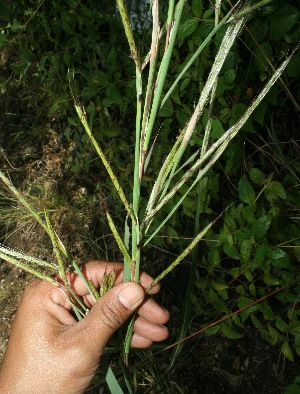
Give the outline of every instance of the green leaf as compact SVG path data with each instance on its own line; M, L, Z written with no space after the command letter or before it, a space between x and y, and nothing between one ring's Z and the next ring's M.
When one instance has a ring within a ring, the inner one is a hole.
M263 278L265 283L269 286L277 286L281 284L281 281L277 278L273 277L270 275L264 275L264 277Z
M238 333L235 331L230 327L226 324L224 322L221 326L221 331L227 338L232 339L238 339L243 337L243 334Z
M209 296L209 300L216 310L220 312L228 312L228 308L226 307L219 297L211 287L210 289Z
M294 357L291 349L288 343L286 342L284 342L281 348L282 352L287 359L293 362L294 361Z
M299 79L300 73L300 66L299 68L300 60L300 53L296 53L291 60L287 68L287 73L289 77L298 77Z
M236 229L236 225L234 220L233 215L230 215L232 214L226 212L225 218L224 221L226 225L230 231L235 231Z
M101 136L101 134L111 138L114 137L115 137L121 134L121 130L116 129L104 128L104 127L100 129Z
M6 42L6 38L4 34L0 32L0 49Z
M255 198L255 192L253 188L249 182L246 176L247 175L242 175L242 176L239 181L238 188L239 197L241 200L242 201L247 204L251 204L254 202Z
M193 18L186 20L183 24L179 26L178 31L178 38L182 39L188 36L194 32L198 25L198 19L196 18Z
M228 244L230 243L226 243L223 245L223 249L226 255L234 259L237 259L237 261L240 257L238 252L235 246Z
M169 98L165 103L161 109L159 110L158 115L159 116L167 118L172 116L174 112L174 109L173 104L171 99Z
M124 393L117 380L114 374L107 361L103 356L101 359L101 367L105 372L105 378L108 385L111 393L118 394L124 394Z
M270 215L265 215L255 221L252 227L252 233L256 240L258 240L262 238L267 232L271 223L272 219L272 216Z
M202 14L202 0L192 0L192 11L197 18L200 18Z
M280 316L276 316L275 324L278 330L282 331L284 333L288 330L289 326L288 325Z
M209 328L205 330L205 333L210 335L214 335L215 334L219 331L220 327L220 325L216 325L214 326Z
M256 205L250 205L245 207L242 212L243 217L246 221L250 223L254 223L256 219L255 218L254 214L256 210Z
M295 383L296 384L293 384L287 387L287 388L284 393L285 394L300 394L300 385Z
M283 4L280 8L270 19L270 23L269 28L270 38L273 40L278 40L284 37L285 34L289 32L298 20L300 15L299 9L298 9L287 4Z
M211 137L216 139L221 137L224 133L224 129L222 124L218 119L214 119L212 122L212 126Z
M187 86L190 82L190 78L186 78L181 82L180 87L180 92L182 92Z
M265 118L265 114L267 110L269 107L268 103L265 101L263 101L256 109L253 113L252 118L256 121L262 126L264 125Z
M249 290L250 294L254 297L256 297L256 288L254 283L251 283L249 286Z
M281 183L276 181L271 181L267 186L265 190L267 191L271 191L272 192L277 196L282 197L280 198L286 199L286 193L284 188Z
M278 339L278 331L273 328L273 327L269 325L268 328L270 335L269 339L269 343L272 345L275 345L277 343Z
M258 185L262 185L265 181L265 179L266 179L264 174L260 169L256 168L251 168L249 171L250 178L252 182Z
M238 267L234 267L236 268L232 268L229 272L231 276L235 279L239 276L240 272L240 268Z
M254 326L255 327L259 329L262 329L263 327L262 323L258 320L256 316L252 314L251 317L252 322Z
M249 240L246 240L242 241L240 248L240 254L243 262L249 262L251 254L252 244L253 246L254 240L252 236Z
M236 77L236 71L235 69L231 69L227 71L226 71L224 75L226 83L227 84L229 85L233 83Z
M288 329L289 330L287 331L293 335L295 335L300 334L300 321L297 321L289 325Z
M113 104L119 105L123 103L123 100L117 88L114 84L110 84L107 89L107 95L110 100L111 100Z
M229 286L226 284L220 283L215 281L211 281L211 286L218 292L220 292L227 289Z

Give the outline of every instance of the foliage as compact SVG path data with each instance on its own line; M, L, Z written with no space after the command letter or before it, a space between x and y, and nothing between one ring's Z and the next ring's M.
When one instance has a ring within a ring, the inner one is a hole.
M150 242L160 247L175 249L181 254L186 247L181 238L192 237L198 198L201 198L200 221L202 229L229 206L222 221L213 226L199 250L194 267L201 275L196 281L194 271L187 295L188 305L192 302L200 323L212 321L243 307L281 287L274 300L267 298L207 331L211 333L220 332L231 340L241 338L247 324L260 331L263 338L272 345L280 343L283 355L291 361L300 354L299 337L300 333L299 310L297 306L299 290L299 221L292 219L292 212L299 204L300 194L298 188L300 167L296 148L288 148L282 142L296 139L292 129L284 131L284 139L276 122L280 121L279 112L299 110L299 50L293 57L279 83L274 85L263 102L254 112L232 144L228 147L219 163L202 180L201 193L194 188L185 199L177 215L173 215L164 230L164 237L154 237ZM78 145L75 160L69 160L72 172L101 172L90 157L94 154L75 114L69 91L70 79L74 87L74 94L85 109L89 125L96 140L100 141L107 160L120 169L119 180L124 189L134 189L131 180L134 149L133 127L137 105L135 99L134 63L130 57L120 19L113 6L94 1L64 1L51 4L26 0L20 5L13 1L5 14L7 22L0 35L0 53L9 53L10 59L5 66L8 73L13 73L14 79L0 78L0 85L3 93L13 88L16 82L38 93L38 98L49 111L50 116L63 122L65 137ZM219 74L214 101L204 114L183 155L183 161L192 156L203 143L204 131L211 120L210 146L241 117L275 69L296 46L300 35L299 11L292 0L274 0L249 15L241 40L233 45ZM154 130L160 129L159 145L152 157L141 192L141 209L146 209L146 190L157 179L163 153L170 151L169 141L175 138L178 126L183 130L192 113L191 103L197 102L227 27L224 25L187 71L159 111ZM215 21L215 12L207 1L193 0L185 4L178 33L178 40L166 80L165 93L172 85L175 78L189 62L193 54L213 29ZM189 189L185 184L157 214L153 228L163 220ZM142 55L146 55L150 32L143 30L134 34ZM229 2L223 2L220 12L222 18L230 8ZM117 194L112 188L110 193L117 201ZM116 205L116 210L122 213L122 206ZM101 176L107 184L112 184L109 179ZM118 149L111 149L117 140Z

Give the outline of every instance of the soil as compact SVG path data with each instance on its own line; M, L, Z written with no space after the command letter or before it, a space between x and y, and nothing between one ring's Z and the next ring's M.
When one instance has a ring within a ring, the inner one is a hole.
M35 137L18 146L18 155L11 145L9 129L5 128L8 120L3 118L0 122L0 139L1 143L0 162L0 169L7 171L19 189L39 208L41 204L46 204L51 213L52 223L72 256L82 262L95 258L116 260L120 257L104 221L94 219L103 216L102 204L106 197L91 188L90 179L73 173L68 170L68 159L74 147L60 143L61 130L48 124L43 126L42 138L35 129ZM257 330L249 328L242 339L231 341L220 335L209 336L201 335L187 342L174 369L163 377L170 393L258 393L284 393L285 388L292 383L299 372L297 362L293 363L284 358L278 346L271 346L262 340ZM52 253L51 244L39 226L26 216L25 212L16 201L9 202L9 198L4 189L0 189L0 193L4 193L3 205L10 208L8 217L2 214L2 242L11 248L18 249L37 257L51 259ZM24 287L35 278L29 274L0 260L0 364L4 355L12 322ZM172 317L169 325L172 344L176 335L176 328L179 321L182 298L178 282L185 270L184 266L171 274L163 287L160 300L171 312ZM158 261L157 270L160 263L170 260L170 255L157 250L151 252L151 257ZM170 352L154 357L154 362L163 369L168 362ZM156 387L148 392L154 393L166 392ZM91 194L96 196L96 204L89 203ZM145 262L144 268L151 271L151 265ZM105 389L100 388L100 393L106 393ZM147 370L147 359L144 365Z

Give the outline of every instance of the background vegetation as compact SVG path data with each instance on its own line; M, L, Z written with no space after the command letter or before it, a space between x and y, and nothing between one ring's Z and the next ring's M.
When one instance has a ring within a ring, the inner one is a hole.
M292 361L300 355L299 285L300 239L299 235L300 167L299 124L300 74L298 50L280 80L272 89L216 165L203 180L201 187L184 200L182 210L170 220L163 236L152 239L152 246L169 253L180 252L186 247L185 239L193 236L198 197L201 214L200 226L204 227L229 206L223 218L217 222L201 244L196 255L196 270L189 276L189 260L172 277L171 291L181 312L186 310L181 301L186 296L192 317L185 327L188 335L264 297L262 301L206 330L209 335L220 333L231 341L242 338L249 329L258 331L267 343L279 346L286 360ZM89 179L87 204L99 203L99 189L116 219L122 210L109 180L100 165L75 112L69 86L70 70L73 75L77 95L93 126L93 133L101 142L107 156L119 172L119 180L130 196L134 154L135 92L134 69L119 16L113 3L89 0L37 1L25 0L21 2L5 0L0 3L0 78L3 145L8 158L17 151L23 153L13 161L16 168L30 163L48 138L48 124L60 131L57 142L66 150L64 169L67 179ZM232 49L223 67L218 83L212 123L213 138L217 138L240 117L274 70L298 44L300 35L300 19L299 2L274 0L252 13L239 40ZM157 154L153 157L152 171L147 174L149 184L155 180L160 167L160 153L169 151L169 143L179 127L183 128L191 113L189 104L196 102L224 33L222 28L193 65L160 111L156 126L162 136ZM214 7L210 1L190 0L186 4L168 82L170 87L174 77L185 65L196 48L202 43L214 26ZM143 15L138 15L140 27L136 29L136 39L144 55L148 52L150 30ZM187 157L200 147L208 113L206 113L189 145ZM147 259L151 260L150 272L154 274L161 272L161 262L154 263L151 248ZM158 220L169 212L180 196L173 198L162 211ZM73 204L70 197L67 202L62 190L61 196L48 196L58 203ZM231 9L230 1L223 1L220 15ZM179 313L173 327L182 325L183 317ZM166 301L173 304L172 297L165 296ZM20 181L18 174L14 174L16 184ZM123 225L124 217L120 217L119 226ZM279 292L268 298L274 290Z

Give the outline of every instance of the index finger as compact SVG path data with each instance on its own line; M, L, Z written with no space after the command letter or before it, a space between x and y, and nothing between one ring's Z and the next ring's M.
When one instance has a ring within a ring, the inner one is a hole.
M114 269L116 274L115 285L122 283L123 279L123 271L124 265L120 263L113 262L109 262L98 260L94 260L87 263L81 267L82 272L86 279L91 281L97 290L101 287L103 280L105 274L109 275ZM71 287L79 296L85 296L89 294L89 292L86 286L78 274L74 272L68 274L68 280ZM151 285L153 278L145 272L142 271L140 277L140 283L144 289ZM147 294L155 294L159 291L160 287L159 285L155 285Z

